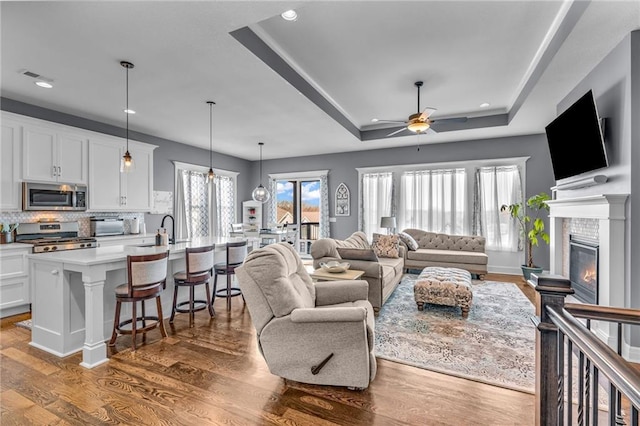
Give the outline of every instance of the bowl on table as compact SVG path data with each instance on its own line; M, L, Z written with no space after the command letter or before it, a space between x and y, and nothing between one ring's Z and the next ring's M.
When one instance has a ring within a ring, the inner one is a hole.
M350 265L350 264L346 262L330 261L325 263L320 263L320 267L325 271L332 273L339 273L344 272L349 269Z

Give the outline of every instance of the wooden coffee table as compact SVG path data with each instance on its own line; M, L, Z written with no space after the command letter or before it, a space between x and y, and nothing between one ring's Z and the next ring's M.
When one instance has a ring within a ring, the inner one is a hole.
M361 278L365 271L350 269L340 273L331 273L326 271L322 269L316 269L310 272L311 278L317 281L326 281L349 280L356 280Z

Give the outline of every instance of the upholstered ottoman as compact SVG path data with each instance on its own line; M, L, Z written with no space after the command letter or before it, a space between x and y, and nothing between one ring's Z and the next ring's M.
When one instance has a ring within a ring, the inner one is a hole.
M462 311L462 317L467 318L472 300L471 275L468 271L456 268L432 267L425 267L417 279L414 286L414 295L418 310L422 311L425 303L430 303L449 306L460 307Z

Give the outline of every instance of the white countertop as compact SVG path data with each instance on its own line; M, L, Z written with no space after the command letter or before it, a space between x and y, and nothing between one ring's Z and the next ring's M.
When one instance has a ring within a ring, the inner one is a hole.
M15 243L1 244L0 245L0 252L22 249L30 249L34 246L32 244L18 243L13 242Z
M85 266L121 261L125 261L128 255L139 255L159 253L169 250L171 258L181 257L187 247L201 247L209 245L214 245L218 248L222 248L229 242L243 241L246 238L236 237L215 237L211 238L200 238L194 239L188 242L164 246L139 247L134 245L120 245L87 249L70 250L58 252L28 254L28 258Z

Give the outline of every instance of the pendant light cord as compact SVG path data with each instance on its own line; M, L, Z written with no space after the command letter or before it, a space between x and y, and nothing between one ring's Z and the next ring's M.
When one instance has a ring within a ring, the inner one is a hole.
M129 93L129 80L128 76L129 72L129 68L127 66L126 71L126 112L125 110L126 116L126 144L127 148L126 151L128 154L128 148L129 128L129 109L128 105Z
M210 168L212 168L212 114L213 102L211 102L210 104L209 102L210 108Z
M260 185L262 185L262 151L263 143L258 144L260 145Z

